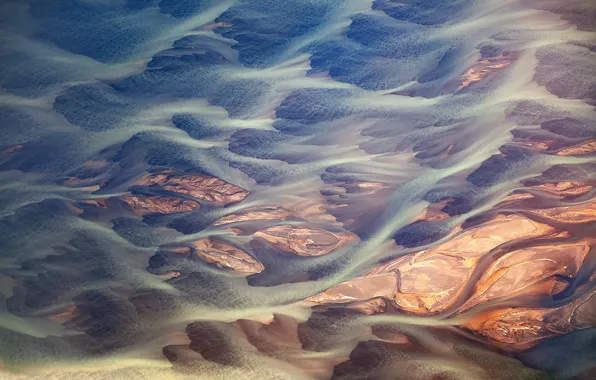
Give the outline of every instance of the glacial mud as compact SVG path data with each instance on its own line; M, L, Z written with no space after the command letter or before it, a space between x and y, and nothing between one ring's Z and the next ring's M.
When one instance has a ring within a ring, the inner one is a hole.
M586 0L399 0L24 0L6 0L0 7L0 379L152 379L425 380L592 379L596 374L596 5Z

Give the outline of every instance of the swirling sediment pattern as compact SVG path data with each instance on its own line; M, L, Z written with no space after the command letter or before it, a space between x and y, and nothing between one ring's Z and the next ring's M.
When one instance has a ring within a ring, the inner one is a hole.
M394 380L593 379L596 372L596 4L584 0L4 0L0 5L0 376L4 379Z

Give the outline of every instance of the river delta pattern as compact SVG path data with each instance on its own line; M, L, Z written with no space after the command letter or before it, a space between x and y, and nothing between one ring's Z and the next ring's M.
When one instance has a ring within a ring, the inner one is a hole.
M596 4L581 0L3 0L0 5L0 373L1 379L410 380L592 379L596 377L596 287Z

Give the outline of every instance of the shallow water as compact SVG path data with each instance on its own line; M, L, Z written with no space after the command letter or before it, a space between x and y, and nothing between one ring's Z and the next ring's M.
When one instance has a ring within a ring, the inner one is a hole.
M589 379L596 375L596 287L596 32L596 8L590 1L476 0L285 0L4 0L0 12L0 379L327 379L342 380L433 379Z

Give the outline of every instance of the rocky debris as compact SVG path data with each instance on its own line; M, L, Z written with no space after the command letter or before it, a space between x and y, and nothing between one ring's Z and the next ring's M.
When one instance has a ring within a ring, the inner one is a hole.
M282 221L286 220L290 216L289 212L283 209L273 206L271 207L266 207L256 210L252 210L244 211L240 213L236 213L227 215L217 220L213 225L215 226L219 226L232 223L245 222L257 220L278 220Z
M80 203L102 208L108 208L112 202L117 201L136 214L142 216L160 214L164 215L192 211L201 207L200 201L212 202L221 205L225 205L241 201L248 195L248 191L214 177L199 175L176 174L171 170L145 175L134 185L128 189L134 192L130 195L100 200L96 199L84 200ZM80 186L87 185L92 182L85 177L70 177L61 183L65 186ZM141 186L150 191L160 190L171 192L167 195L147 195L138 191ZM106 163L97 161L96 163L91 162L85 167L89 170L96 169ZM103 186L102 184L91 190L97 190Z
M352 301L363 301L378 297L385 297L393 302L394 306L408 313L427 315L441 312L451 305L462 290L481 257L503 244L532 237L545 236L555 231L549 226L535 222L526 217L515 215L499 215L482 224L464 231L448 241L430 249L399 258L379 266L364 276L337 285L318 295L311 297L309 301L319 304L340 303Z
M566 206L539 209L528 211L529 214L544 218L550 219L554 222L575 224L592 223L596 221L596 199L588 202Z
M528 298L549 300L567 290L571 280L577 276L596 241L589 238L567 242L560 241L569 233L560 233L551 226L532 220L525 216L499 214L491 219L466 230L447 241L430 249L398 258L383 264L361 277L337 285L306 300L320 307L336 305L346 309L358 306L363 314L386 313L390 301L392 310L421 315L438 314L452 307L457 319L463 318L462 327L512 349L524 349L545 338L596 325L596 320L588 315L596 310L595 298L587 295L564 306L547 308L511 307L509 303ZM586 204L562 208L534 210L559 221L585 223L593 221L594 210ZM576 188L581 184L568 183L546 187L564 191ZM495 305L495 301L507 301L501 308L494 306L489 310L485 305ZM495 258L484 260L489 253ZM532 246L525 245L532 241Z
M569 196L578 196L583 195L593 189L593 186L583 182L565 182L547 183L534 186L543 191L556 195L564 197Z
M195 201L173 197L159 196L150 196L128 195L118 198L121 203L136 214L141 216L157 214L171 214L191 211L200 208L200 203Z
M302 225L282 225L275 226L256 232L253 237L262 239L282 250L302 256L317 256L324 255L334 250L343 246L356 239L356 235L351 233L343 232L331 232L315 227L310 227Z
M561 149L555 154L559 156L580 155L594 153L596 150L596 140L590 140L583 143L574 146Z
M469 68L459 79L461 83L457 90L458 91L473 84L482 80L511 65L520 55L516 52L502 52L500 55L480 60Z
M380 190L388 188L387 184L380 182L365 182L351 181L349 182L339 182L336 186L340 188L344 188L346 193L350 194L371 195L376 194Z
M105 187L109 180L113 179L113 176L121 170L119 164L108 159L104 159L101 157L97 157L83 163L82 165L66 174L66 176L58 180L57 183L62 186L81 189L88 188L91 192L100 190Z
M533 194L522 192L514 192L505 197L503 200L496 205L496 208L511 207L512 204L518 204L535 198Z
M387 307L387 303L384 299L380 298L376 298L368 301L361 302L357 302L350 304L347 308L351 310L354 310L366 315L373 315L382 313L386 311Z
M574 200L587 194L594 189L593 183L581 182L573 182L567 181L565 182L557 182L529 185L525 188L516 190L507 196L500 202L496 206L496 208L510 208L514 207L520 210L527 210L531 214L543 216L552 212L556 213L562 211L562 206L554 208L542 208L545 199L552 199L551 194L566 202L573 202ZM582 218L578 215L579 223L583 223ZM589 217L587 215L583 215L583 218ZM556 212L552 209L559 209ZM529 190L535 190L530 193Z
M528 348L546 338L568 333L577 330L593 327L596 323L596 301L595 292L593 291L564 306L553 308L523 308L525 307L493 309L477 313L460 326L494 342L505 344L507 347L518 350Z
M566 289L568 284L564 278L571 278L575 277L591 247L589 241L580 241L575 243L563 244L551 244L512 251L497 259L483 274L476 284L475 294L462 306L461 310L468 309L480 303L503 297L512 297L519 294L549 296L557 294Z
M67 307L66 306L65 310L51 315L49 318L51 321L56 322L62 324L70 321L79 316L79 311L75 305L71 305Z
M249 193L248 191L224 181L218 178L205 175L180 174L170 170L153 173L145 175L135 183L138 186L148 187L152 189L160 189L186 195L200 200L222 204L229 204L242 201Z
M204 238L191 243L194 248L194 254L206 262L213 264L222 269L251 274L259 273L265 268L262 264L251 256L238 248L224 242L209 238Z
M242 250L227 242L214 238L203 238L198 240L185 243L178 243L175 245L168 245L160 247L160 249L150 260L150 266L155 273L165 277L176 277L180 276L180 272L190 272L196 269L196 264L191 263L194 260L199 260L213 265L221 269L240 273L253 274L260 272L265 268L260 262Z
M499 214L494 218L475 227L466 230L445 242L427 251L429 253L438 253L463 259L476 258L486 253L504 243L527 238L541 236L554 232L554 229L548 225L536 222L526 217L514 214L508 215Z
M518 144L546 154L554 154L558 156L563 156L582 155L593 154L596 150L596 140L592 139L577 143L567 143L556 140L524 140L516 137L512 145Z
M16 146L12 146L0 151L0 158L4 158L9 156L17 152L23 148L25 146L21 145L14 145Z
M429 204L422 212L411 220L410 223L413 223L417 221L438 222L449 218L449 215L441 210L449 203L454 201L454 198L450 198L443 201Z
M385 342L400 344L410 344L412 343L409 337L402 333L395 331L389 326L373 326L372 331L373 335L377 337L381 340Z
M165 281L174 279L180 276L181 274L180 272L176 271L171 271L166 273L160 274L157 276L159 277Z
M412 255L407 259L399 259L373 271L373 273L394 272L399 273L399 292L394 301L397 306L406 312L418 314L438 313L448 308L460 293L467 282L479 259L504 243L509 243L518 240L547 235L555 231L549 226L532 221L528 218L517 215L499 215L494 218L478 226L468 229L444 243L425 251Z
M473 266L473 260L466 262L454 257L440 254L433 254L422 258L415 259L399 268L399 292L394 299L394 304L406 312L418 314L431 314L440 312L451 305L468 279Z
M385 297L377 297L379 298L374 298L363 301L349 301L348 299L342 300L346 302L338 304L341 300L334 304L331 304L328 308L324 303L316 308L318 310L331 310L335 308L340 308L348 312L353 312L366 315L373 315L380 314L386 312L389 308L388 302ZM316 301L316 297L315 299L308 298L310 299L306 299L307 302L311 302Z
M395 273L381 273L379 274L356 278L352 280L334 286L326 291L306 299L306 301L319 305L345 303L356 301L360 301L372 299L378 297L385 297L391 299L395 298L398 288L397 277Z
M490 312L479 314L473 319L463 324L462 327L486 338L503 343L510 344L522 344L526 345L531 342L547 337L555 335L555 330L561 330L561 326L552 330L554 326L545 324L545 319L549 311L545 309L509 308ZM570 332L571 328L568 325L564 332Z
M91 206L98 208L102 208L105 209L109 207L108 205L109 199L97 198L99 199L91 199L83 200L79 203L86 205Z

